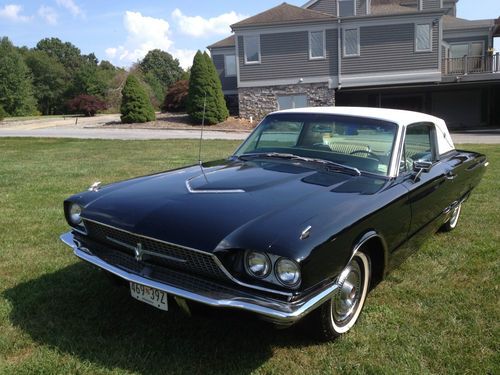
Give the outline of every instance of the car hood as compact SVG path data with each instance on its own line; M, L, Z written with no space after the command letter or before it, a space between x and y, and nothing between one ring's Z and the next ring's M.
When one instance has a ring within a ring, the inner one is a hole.
M298 240L305 227L316 220L316 228L325 225L324 220L318 218L326 211L332 218L332 209L336 212L335 217L340 220L346 211L352 212L355 205L363 205L364 199L351 200L352 196L367 197L381 188L386 180L325 171L298 162L266 160L262 161L227 161L216 163L202 169L196 166L139 178L106 186L96 192L87 192L77 197L84 206L82 216L87 219L146 236L177 244L211 252L232 248L271 248L278 238L290 236ZM276 249L276 254L284 250Z

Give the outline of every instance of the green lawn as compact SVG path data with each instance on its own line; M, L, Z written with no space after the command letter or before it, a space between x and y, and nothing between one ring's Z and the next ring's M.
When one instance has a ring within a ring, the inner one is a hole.
M500 146L468 145L464 148L487 153L491 165L483 181L463 209L459 227L452 233L434 235L420 252L410 258L369 296L366 307L355 330L334 343L316 343L304 337L295 329L280 331L256 320L226 315L188 318L176 310L163 313L131 299L127 290L111 286L102 273L76 260L57 237L67 229L62 212L62 199L100 179L104 183L193 163L197 157L197 141L107 141L28 139L0 139L0 374L124 374L176 373L199 374L217 373L238 374L387 374L500 374L499 252L500 244ZM204 160L215 159L229 154L238 143L223 141L204 141Z

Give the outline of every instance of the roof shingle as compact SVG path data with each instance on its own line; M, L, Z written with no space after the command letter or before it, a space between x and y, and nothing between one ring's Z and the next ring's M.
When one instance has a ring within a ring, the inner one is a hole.
M235 37L236 36L232 35L212 44L207 47L208 49L216 48L235 47Z
M232 25L231 26L233 29L242 27L257 26L282 24L295 23L302 23L326 20L332 20L336 19L333 15L291 5L283 2L282 4Z

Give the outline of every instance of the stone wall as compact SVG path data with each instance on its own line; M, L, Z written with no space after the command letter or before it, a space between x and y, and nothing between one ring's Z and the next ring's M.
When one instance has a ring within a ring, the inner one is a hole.
M306 95L307 97L309 106L335 106L335 90L329 88L327 83L315 83L313 84L304 84L260 87L244 88L239 88L239 109L240 117L247 119L251 117L257 122L270 112L278 110L278 102L277 97L287 95Z

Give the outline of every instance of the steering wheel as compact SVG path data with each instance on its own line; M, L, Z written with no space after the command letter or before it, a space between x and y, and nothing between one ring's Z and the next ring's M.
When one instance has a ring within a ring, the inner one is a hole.
M380 157L372 152L371 151L363 150L356 150L352 152L351 151L350 155L361 154L359 153L366 154L367 154L371 156L375 159L379 161L380 161Z

